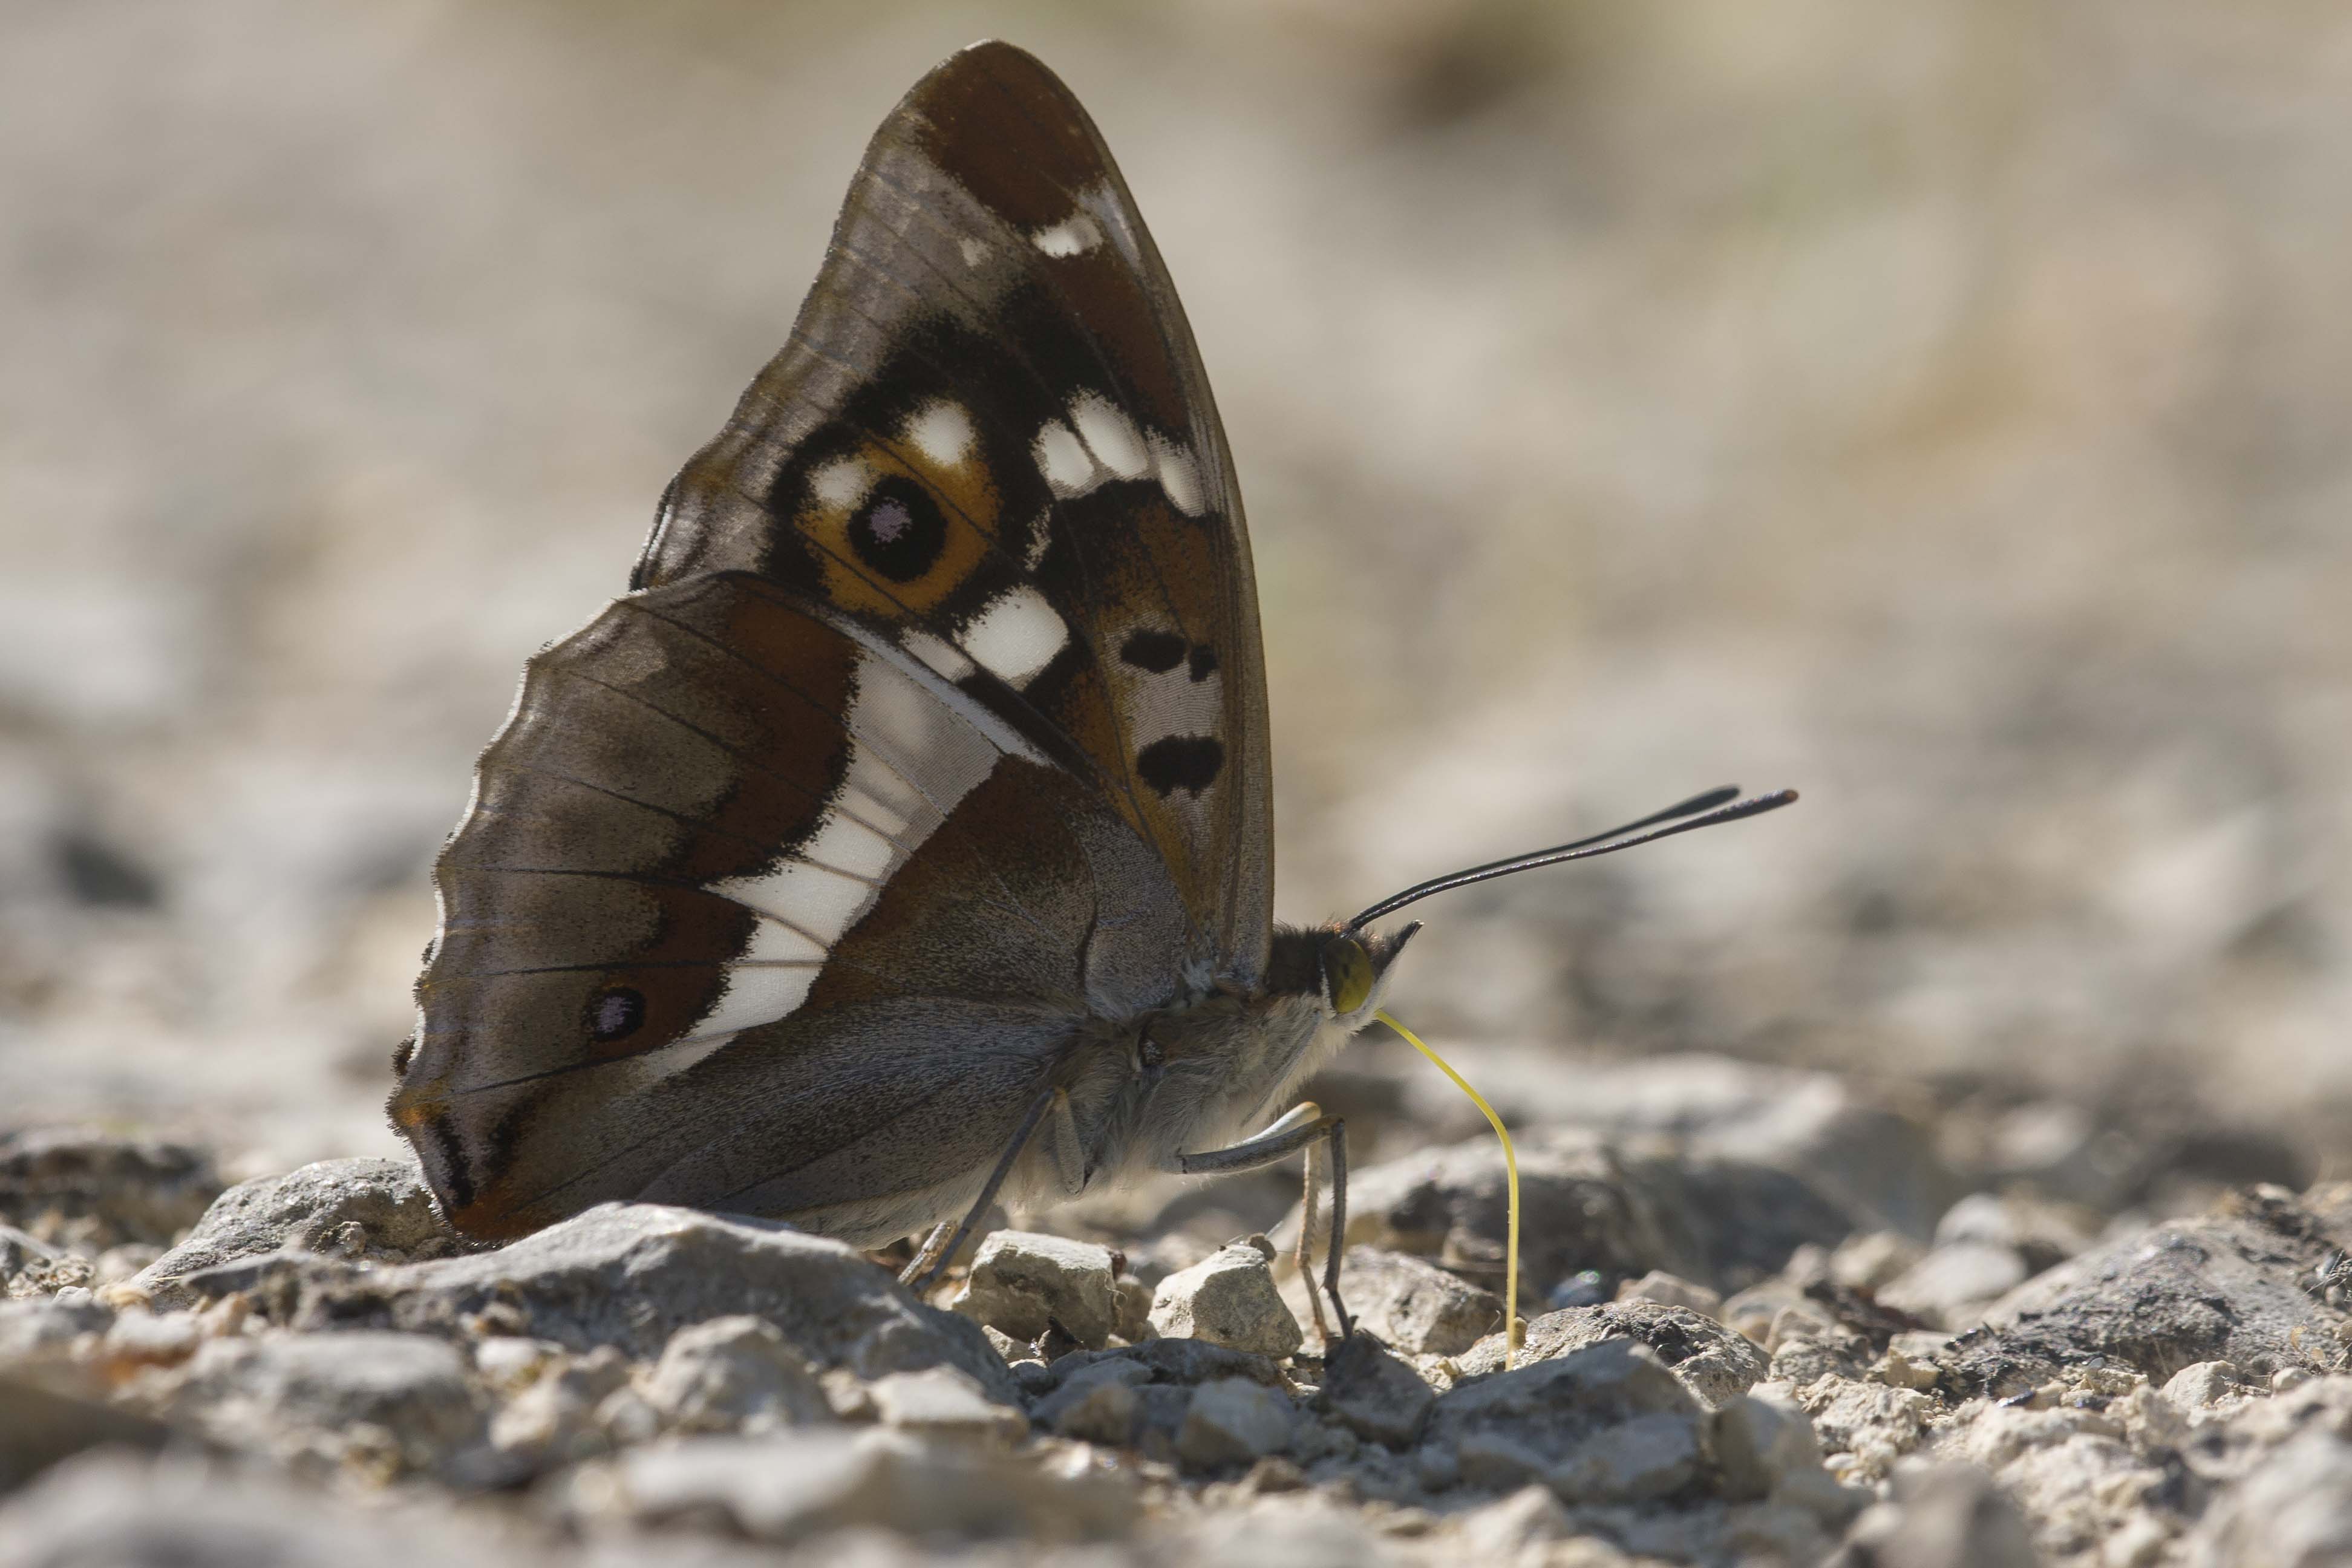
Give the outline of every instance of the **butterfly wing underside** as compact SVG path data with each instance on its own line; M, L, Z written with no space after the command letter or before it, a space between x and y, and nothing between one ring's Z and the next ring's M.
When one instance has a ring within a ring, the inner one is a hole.
M453 1217L478 1235L516 1235L604 1199L628 1196L780 1215L867 1242L906 1233L962 1201L1088 1018L1129 1016L1213 984L1254 984L1270 937L1270 859L1263 675L1251 564L1229 458L1174 291L1098 135L1062 84L1020 50L979 45L920 82L875 136L792 339L668 490L626 598L531 662L514 715L480 762L475 802L436 870L444 920L419 989L420 1027L392 1107Z

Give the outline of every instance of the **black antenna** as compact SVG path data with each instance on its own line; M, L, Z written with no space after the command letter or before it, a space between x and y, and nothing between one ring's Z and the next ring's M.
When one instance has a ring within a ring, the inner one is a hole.
M1621 826L1564 845L1469 868L1417 884L1376 903L1349 921L1345 929L1353 931L1431 895L1492 879L1571 860L1598 857L1685 832L1766 813L1797 801L1799 794L1791 788L1737 801L1738 785L1727 785L1709 791ZM1638 833L1661 822L1674 824L1651 832Z

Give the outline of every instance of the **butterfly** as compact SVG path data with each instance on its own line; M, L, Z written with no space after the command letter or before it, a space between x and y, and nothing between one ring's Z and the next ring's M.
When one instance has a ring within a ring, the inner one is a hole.
M767 1215L867 1248L925 1235L911 1278L933 1272L993 1199L1030 1208L1151 1173L1256 1170L1310 1150L1328 1153L1334 1237L1345 1235L1345 1124L1296 1096L1309 1075L1375 1014L1416 922L1375 934L1370 923L1426 892L1544 861L1530 856L1411 889L1350 921L1299 929L1273 923L1267 700L1254 572L1234 466L1193 340L1160 258L1100 136L1069 89L1028 53L993 41L960 52L919 82L874 135L790 340L667 489L625 595L529 662L512 714L478 761L472 801L435 868L439 912L389 1109L451 1222L476 1237L509 1238L615 1198ZM1633 826L1723 807L1720 791ZM1335 1244L1323 1279L1344 1334Z

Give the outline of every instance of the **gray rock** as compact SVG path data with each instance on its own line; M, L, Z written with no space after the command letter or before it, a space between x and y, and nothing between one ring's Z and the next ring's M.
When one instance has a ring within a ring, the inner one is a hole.
M2096 1239L2097 1220L2088 1211L2017 1192L1998 1194L1979 1193L1960 1198L1938 1219L1933 1241L1937 1247L1969 1242L2005 1247L2018 1254L2028 1274L2039 1273L2088 1248Z
M1099 1352L1076 1352L1052 1363L1038 1394L1045 1396L1074 1379L1104 1367L1133 1367L1140 1370L1139 1383L1190 1387L1220 1378L1242 1377L1278 1389L1288 1386L1280 1367L1267 1356L1195 1339L1160 1339L1128 1347L1117 1347Z
M129 1242L167 1244L199 1218L223 1185L208 1154L170 1142L122 1138L77 1129L43 1129L0 1134L0 1219L89 1255Z
M199 1298L185 1284L189 1275L286 1249L338 1258L406 1260L422 1250L455 1250L462 1244L441 1218L415 1164L388 1159L348 1159L315 1163L282 1175L242 1183L216 1197L184 1240L140 1272L130 1284L160 1305L184 1305Z
M1917 1448L1937 1407L1933 1399L1917 1391L1832 1375L1807 1384L1801 1392L1801 1402L1811 1416L1820 1442L1830 1451L1854 1456L1863 1473L1875 1477L1889 1473L1896 1460Z
M1650 1348L1703 1405L1717 1408L1745 1392L1766 1374L1769 1363L1764 1351L1748 1339L1695 1311L1643 1299L1553 1312L1532 1321L1515 1361L1521 1366L1567 1354L1609 1340L1633 1340ZM1503 1363L1504 1339L1498 1332L1457 1359L1465 1375L1498 1371Z
M1024 1342L1036 1341L1055 1323L1081 1345L1098 1350L1119 1327L1119 1308L1110 1249L1102 1246L1036 1233L1004 1230L992 1233L981 1244L965 1283L950 1305L955 1311Z
M1189 1469L1208 1470L1249 1463L1262 1456L1279 1451L1288 1444L1297 1420L1297 1411L1288 1397L1248 1379L1226 1378L1206 1383L1195 1390L1189 1403L1176 1441L1176 1452Z
M845 1367L864 1378L947 1364L967 1373L993 1400L1015 1404L1018 1389L977 1323L924 1305L852 1247L770 1222L656 1205L607 1204L537 1233L496 1252L376 1269L348 1279L306 1288L297 1320L303 1328L383 1327L449 1334L472 1331L527 1334L583 1351L609 1342L636 1359L650 1359L680 1328L725 1317L751 1314L773 1322L795 1352L818 1368Z
M278 1454L310 1450L342 1455L358 1444L389 1443L389 1452L368 1452L411 1470L432 1471L485 1435L487 1408L468 1377L467 1359L446 1342L425 1335L380 1332L275 1333L210 1341L194 1357L170 1399L166 1414L195 1425L223 1443Z
M990 1398L971 1376L950 1366L935 1365L919 1371L891 1373L873 1381L867 1392L881 1419L887 1425L931 1436L1001 1442L1015 1442L1028 1432L1029 1421L1018 1407Z
M1836 1568L2039 1568L2024 1518L1986 1472L1969 1464L1904 1466L1895 1475L1893 1500L1871 1508L1856 1521L1835 1562Z
M721 1521L735 1532L756 1540L795 1543L818 1531L856 1527L883 1528L908 1534L1011 1536L1047 1542L1117 1538L1130 1531L1138 1510L1131 1489L1122 1479L1093 1469L1067 1478L1003 1454L956 1443L927 1443L898 1432L872 1430L845 1441L839 1436L795 1433L758 1439L703 1437L671 1446L629 1451L618 1463L620 1506L640 1524Z
M2021 1253L2005 1244L1965 1239L1940 1244L1875 1292L1880 1304L1948 1331L1964 1331L1979 1323L1997 1300L2026 1280L2028 1270Z
M1418 1373L1367 1333L1360 1332L1336 1344L1326 1358L1323 1382L1316 1398L1316 1407L1362 1437L1397 1449L1411 1445L1437 1399L1435 1393Z
M1161 1337L1200 1339L1217 1345L1278 1357L1295 1352L1304 1342L1304 1333L1277 1289L1265 1254L1254 1246L1240 1243L1223 1248L1192 1267L1167 1276L1155 1289L1150 1323Z
M2281 1366L2303 1362L2297 1341L2333 1333L2346 1314L2306 1293L2302 1284L2330 1248L2307 1215L2292 1207L2252 1201L2231 1212L2164 1225L2105 1244L2019 1287L1989 1310L1983 1329L1955 1341L1941 1360L1963 1390L2003 1397L2037 1386L2065 1366L2099 1361L2128 1366L2159 1382L2200 1361L2226 1360L2264 1381Z
M1036 1416L1057 1435L1076 1440L1122 1447L1133 1442L1143 1405L1137 1388L1148 1381L1148 1373L1131 1365L1102 1369L1108 1375L1071 1381L1041 1403Z
M104 1446L125 1446L151 1450L162 1447L172 1433L160 1423L92 1401L76 1398L25 1384L0 1379L0 1495L13 1490L52 1464L85 1450Z
M751 1436L833 1419L823 1386L775 1327L763 1319L740 1314L689 1326L673 1335L644 1385L643 1396L669 1426L682 1432L735 1432Z
M1466 1380L1438 1399L1421 1440L1421 1449L1449 1452L1464 1483L1488 1489L1515 1489L1531 1480L1542 1480L1570 1501L1629 1500L1633 1493L1612 1490L1622 1487L1649 1497L1673 1475L1696 1471L1704 1415L1696 1401L1647 1346L1616 1338L1515 1370ZM1606 1451L1635 1421L1642 1421L1625 1459L1611 1460ZM1668 1431L1679 1422L1683 1436Z
M498 1409L489 1425L488 1440L500 1456L516 1463L518 1478L607 1452L614 1442L597 1417L600 1405L625 1388L629 1373L626 1361L608 1347L585 1357L571 1357L557 1352L536 1367L537 1375Z
M1499 1297L1423 1259L1367 1247L1352 1247L1343 1258L1342 1292L1360 1329L1408 1353L1452 1355L1466 1350L1500 1325L1502 1310Z

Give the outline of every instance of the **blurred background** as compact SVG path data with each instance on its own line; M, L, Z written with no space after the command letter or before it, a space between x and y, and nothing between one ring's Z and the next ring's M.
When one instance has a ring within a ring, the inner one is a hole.
M379 1110L433 907L425 873L528 656L620 591L661 489L783 338L866 138L902 90L955 46L994 33L1038 51L1087 101L1121 161L1191 310L1248 495L1267 626L1284 915L1344 913L1424 875L1599 828L1718 782L1803 789L1798 808L1606 862L1496 883L1434 903L1393 1005L1527 1090L1573 1101L1580 1063L1687 1050L1834 1069L1977 1142L1977 1164L2074 1148L2126 1163L2156 1147L2221 1179L2345 1173L2352 1149L2352 14L2305 0L1703 0L1670 7L1534 0L1255 0L915 5L285 0L17 4L0 16L0 1125L77 1120L205 1137L253 1169L394 1146Z

